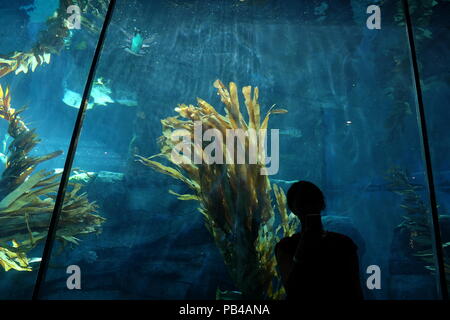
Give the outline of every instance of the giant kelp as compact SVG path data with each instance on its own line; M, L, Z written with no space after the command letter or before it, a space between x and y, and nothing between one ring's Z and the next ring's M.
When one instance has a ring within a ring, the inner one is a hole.
M81 27L96 34L100 32L99 28L91 19L95 17L103 19L108 7L108 0L60 0L59 7L53 16L49 17L46 23L46 28L40 32L37 42L27 51L15 51L0 57L0 78L12 72L16 74L22 73L34 72L37 67L50 63L51 55L59 53L63 48L70 35L71 22L69 18L71 14L68 13L68 8L74 5L78 6L80 10Z
M171 156L177 145L172 139L172 134L177 130L185 130L190 137L194 139L195 123L201 122L203 132L210 129L218 130L224 138L227 131L240 129L247 133L246 139L238 140L235 148L240 147L244 150L250 150L268 137L264 134L250 139L250 129L262 132L267 128L270 115L288 111L271 108L261 123L260 106L258 102L259 89L248 86L242 88L248 117L246 122L241 112L236 84L231 82L228 89L218 79L214 84L225 106L225 115L220 114L213 106L197 97L197 106L181 104L175 110L180 115L162 120L163 134L159 141L162 153L148 158L137 156L143 164L183 182L192 190L193 194L178 194L172 191L180 200L194 200L199 202L199 210L204 217L206 226L221 252L232 278L244 297L257 298L279 298L283 293L275 262L274 247L280 237L292 235L298 227L298 223L293 214L288 214L284 192L276 185L272 185L267 175L261 175L261 169L265 168L265 152L258 153L258 161L254 164L248 161L243 164L235 164L228 151L226 139L218 142L219 146L224 152L227 161L223 164L214 163L208 164L203 161L198 165L189 160L184 162L174 161ZM202 159L206 159L205 151L192 143L188 143L195 154ZM279 215L277 220L272 202L272 191L275 197ZM173 165L167 166L160 162L154 161L155 157L161 157Z
M60 151L42 156L30 156L30 151L40 142L34 130L30 130L20 117L22 110L16 110L11 107L11 98L9 89L4 90L0 85L0 118L9 122L8 133L12 140L8 148L6 166L0 180L0 264L5 270L14 269L20 271L32 271L26 254L46 237L48 226L53 209L61 175L51 171L41 170L35 173L36 165L60 155ZM89 202L86 193L80 193L81 185L72 182L66 193L56 236L64 245L69 242L77 244L79 235L98 232L105 219L95 214L97 207L95 203Z
M432 272L435 272L435 256L433 252L433 239L431 223L431 212L429 208L424 202L419 193L420 186L413 183L409 177L406 171L397 167L389 169L387 176L389 183L389 189L402 197L400 206L404 211L403 220L398 227L406 230L409 237L409 241L408 246L416 257L424 262L426 268ZM450 286L450 262L447 256L445 260L445 269L447 282ZM444 249L450 246L450 243L443 243Z

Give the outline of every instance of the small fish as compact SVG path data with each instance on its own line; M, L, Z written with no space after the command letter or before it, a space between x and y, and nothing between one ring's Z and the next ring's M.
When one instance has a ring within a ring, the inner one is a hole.
M131 47L126 49L127 50L131 53L134 54L139 54L141 50L143 47L143 40L144 40L141 34L137 32L131 40Z

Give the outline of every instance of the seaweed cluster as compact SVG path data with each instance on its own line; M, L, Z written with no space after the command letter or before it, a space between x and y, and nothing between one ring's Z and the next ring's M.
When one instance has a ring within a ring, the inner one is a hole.
M389 189L402 197L401 205L400 206L405 212L402 223L397 227L407 229L409 236L409 246L417 257L425 263L425 268L435 273L435 257L433 253L432 232L430 225L431 221L430 219L431 215L430 209L425 204L418 192L419 186L413 184L405 171L400 168L395 167L388 171L387 179L389 182ZM450 285L450 261L445 258L445 270L448 284ZM450 247L450 243L444 243L443 248Z
M8 148L6 167L0 179L0 265L6 271L13 269L20 271L31 271L30 261L27 257L27 253L46 237L50 218L53 211L61 174L53 171L41 170L35 173L36 165L58 156L63 152L59 151L43 156L30 156L30 151L40 142L34 130L30 130L21 119L20 115L23 110L16 110L11 107L11 96L8 88L4 91L0 85L0 118L9 122L8 133L12 140ZM78 244L78 235L98 232L105 219L95 214L97 207L96 203L89 202L86 193L79 193L82 184L71 183L69 189L66 193L56 236L62 243L63 247L68 243Z
M197 106L181 104L175 110L180 115L162 120L163 136L159 139L161 153L148 158L137 156L139 161L153 169L181 181L191 189L192 194L178 194L169 190L181 200L194 200L199 202L199 210L204 217L206 226L221 252L232 279L245 298L265 298L278 299L284 294L276 267L276 260L274 256L274 246L282 236L291 236L298 228L298 221L292 213L288 214L284 192L276 185L272 185L267 175L261 175L261 170L265 167L264 154L260 153L256 164L233 164L228 161L224 164L212 164L174 161L171 156L176 146L171 137L174 131L183 129L193 138L195 122L201 121L203 132L210 129L218 130L225 137L226 131L240 129L248 133L251 129L258 130L267 129L270 115L288 112L282 109L271 109L261 123L260 106L258 102L259 90L250 86L243 87L242 91L248 116L248 123L241 113L236 83L231 82L228 88L218 79L214 84L225 106L226 115L221 115L213 106L197 97ZM257 141L248 138L249 133L246 138L238 141L235 147L250 150L250 144L259 143L267 137L259 136ZM197 148L192 142L191 147L200 159L205 159L203 148ZM279 216L277 220L272 202L272 190L276 200ZM156 157L162 158L172 164L167 166L160 162L152 160ZM221 149L227 150L226 138L219 142Z
M48 27L39 34L39 39L28 52L16 51L4 56L0 56L0 78L12 72L16 74L22 73L34 72L36 68L46 63L49 64L51 59L51 54L57 54L64 48L65 42L70 34L70 24L68 20L67 8L73 5L77 5L81 11L81 23L82 27L96 34L99 34L99 29L90 17L103 18L106 13L109 1L107 0L60 0L60 4L55 14L48 19L46 23Z

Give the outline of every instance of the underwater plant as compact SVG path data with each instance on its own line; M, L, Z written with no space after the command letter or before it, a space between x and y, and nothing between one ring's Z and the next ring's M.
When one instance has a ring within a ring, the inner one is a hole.
M71 35L70 24L68 20L67 8L73 5L79 6L81 13L81 26L87 30L96 34L100 32L99 28L88 18L89 16L98 17L103 17L106 13L109 1L107 0L59 0L59 6L54 15L50 17L46 22L47 26L39 35L39 39L33 46L31 50L26 52L18 51L13 52L4 56L0 56L0 78L12 72L16 74L22 73L34 72L36 68L45 64L49 64L51 60L51 54L57 54L64 48L67 40Z
M61 173L43 170L34 172L38 164L58 156L63 152L59 151L43 156L30 156L30 151L40 142L34 130L29 129L21 119L20 115L23 110L16 110L11 107L11 98L9 89L4 90L0 85L0 118L9 122L8 133L12 140L8 148L6 163L6 167L0 179L0 265L6 271L13 269L20 271L32 271L31 260L27 258L27 253L46 238L50 219L53 211ZM86 193L78 193L83 185L71 182L69 189L66 193L56 237L64 246L68 243L78 244L78 236L83 234L98 233L105 219L98 215L94 214L97 210L97 205L89 201Z
M397 227L407 229L409 236L409 246L414 253L413 255L421 260L425 263L425 268L432 272L436 272L435 267L435 257L433 251L432 236L430 224L431 211L425 204L418 192L419 186L412 183L409 178L407 173L401 168L395 167L389 170L386 178L389 182L389 189L402 197L400 206L405 212L403 220ZM445 270L447 283L450 287L450 256L445 257ZM444 249L450 246L450 242L442 244ZM442 215L440 215L439 219L442 219Z
M213 106L197 97L197 106L181 104L175 110L180 115L162 120L163 134L159 139L161 153L148 158L137 155L138 161L151 168L181 181L191 189L192 194L178 194L169 189L169 193L176 195L181 200L194 200L199 202L199 210L205 220L205 224L221 253L232 279L244 298L263 298L276 299L281 298L284 292L276 267L276 260L274 256L274 247L281 237L293 235L298 227L298 221L292 213L288 214L285 194L281 188L271 183L267 175L261 175L261 169L265 167L264 154L259 154L259 161L255 164L211 164L173 161L171 155L177 146L171 138L173 132L180 129L187 130L192 137L194 133L194 122L201 121L203 133L209 129L219 130L225 138L225 130L241 129L248 133L250 129L263 130L267 128L270 115L288 111L271 109L261 123L258 87L254 88L252 96L252 86L243 87L242 91L248 116L248 123L241 112L236 84L231 82L228 88L218 79L214 84L225 106L225 115L220 114ZM255 142L247 137L237 141L244 150L248 150L249 144ZM172 164L168 166L154 160L155 156L162 158ZM191 143L195 153L203 159L204 153ZM275 215L272 192L275 198L279 217ZM225 139L219 143L223 150L227 149ZM259 135L257 144L267 137Z

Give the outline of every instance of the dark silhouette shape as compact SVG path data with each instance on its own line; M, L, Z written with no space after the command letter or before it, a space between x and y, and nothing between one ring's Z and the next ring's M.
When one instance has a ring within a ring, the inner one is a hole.
M287 203L290 210L300 219L302 227L301 232L283 239L276 245L275 252L280 273L287 295L287 300L359 300L363 299L359 276L359 264L357 252L357 247L349 237L338 233L325 231L322 225L320 212L325 209L325 202L323 194L319 188L311 182L300 181L293 184L287 192Z

